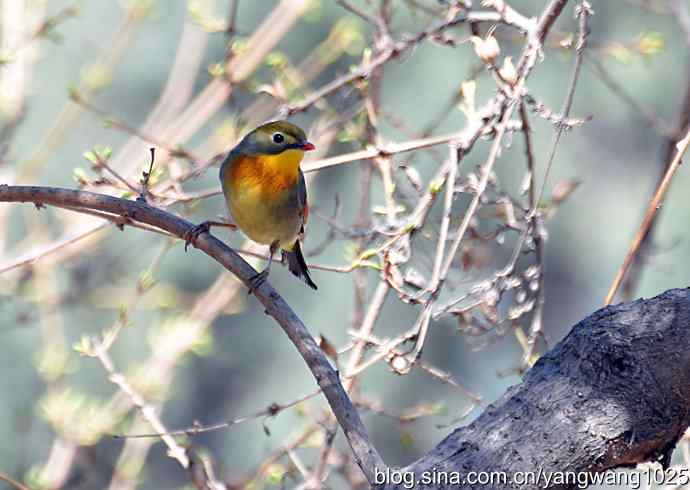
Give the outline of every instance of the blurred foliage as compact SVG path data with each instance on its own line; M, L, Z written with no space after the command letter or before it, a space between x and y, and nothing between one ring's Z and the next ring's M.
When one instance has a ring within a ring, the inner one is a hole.
M291 344L251 297L206 256L154 233L106 224L80 242L0 275L1 394L0 471L39 489L61 480L64 488L191 488L186 473L169 457L159 439L113 439L112 434L151 433L94 356L94 338L112 343L110 354L117 369L159 413L170 430L228 421L297 399L314 391L315 383ZM251 36L279 1L239 1L235 13L227 0L91 2L8 0L0 4L0 18L19 16L13 33L4 21L0 54L0 182L111 189L123 174L135 184L149 165L149 145L175 155L168 165L154 168L150 186L192 171L232 145L248 126L274 116L279 105L300 103L313 91L374 57L373 26L329 0L313 0L247 79L236 85L224 106L180 144L171 131L131 134L145 127L165 88L177 55L189 59L191 82L174 87L184 103L156 109L155 118L181 113L213 80L231 77L227 57L248 54ZM664 125L675 125L688 82L688 49L677 21L661 1L597 2L586 57L600 63L619 88L603 83L600 73L588 61L576 91L573 117L586 122L564 134L541 207L547 215L544 330L549 346L565 335L570 326L600 306L659 174ZM361 381L365 423L388 464L405 465L434 446L458 423L466 423L519 378L526 335L512 324L489 334L459 314L432 322L422 357L483 398L478 408L468 394L418 370L399 377L384 362L371 367ZM378 142L401 142L459 130L497 89L476 55L492 61L499 55L517 57L523 40L502 27L489 37L474 37L462 24L386 63L381 81ZM317 461L324 436L322 431L301 434L315 420L326 423L324 403L318 396L268 418L255 417L226 429L192 436L193 444L213 455L218 478L259 488L297 485L302 479L296 461ZM278 266L270 279L313 332L329 340L329 352L348 343L354 319L353 275L314 270L320 291L313 293ZM676 177L636 294L645 296L688 284L690 245L685 235L690 217L690 202L680 192L690 184L687 168ZM4 205L0 209L0 269L72 236L87 218L64 210ZM293 120L324 136L324 119L338 130L326 145L329 157L368 147L366 116L358 107L360 94L371 89L371 80L362 80L333 94ZM361 162L321 170L309 185L313 212L304 248L310 249L326 238L335 194L343 201L338 221L351 224L358 216ZM528 87L553 112L560 107L569 83L577 27L571 4L558 22ZM309 263L343 267L359 260L371 297L378 275L375 247L362 249L357 236L337 240ZM447 148L440 145L441 157L432 150L398 154L393 159L408 177L404 189L442 194L444 183L432 177ZM391 0L395 39L421 31L431 19L459 2ZM485 279L486 271L506 261L504 244L516 239L504 234L484 247L461 248L463 275L454 279L462 286ZM523 140L518 132L509 136L495 170L506 194L521 195L525 173ZM418 310L391 297L384 304L376 335L391 339L414 323ZM531 114L539 186L554 133L551 120ZM174 210L196 221L226 214L221 197L182 200ZM470 185L474 166L485 160L491 141L481 140L460 167L463 184ZM218 185L215 166L184 182L184 193L204 192ZM388 207L378 175L370 198L375 221L384 222ZM544 0L513 0L508 3L527 16L539 14ZM214 230L219 237L240 248L242 236ZM198 52L175 53L183 38ZM328 481L331 489L348 486L339 475ZM421 229L423 238L436 234L437 223ZM287 445L296 455L271 457ZM511 80L511 65L501 63L503 77ZM505 211L495 207L493 219L505 220ZM394 213L410 212L404 199ZM348 454L342 436L334 446ZM425 252L431 256L435 242L428 239ZM640 105L634 108L621 90ZM368 2L352 1L364 10Z

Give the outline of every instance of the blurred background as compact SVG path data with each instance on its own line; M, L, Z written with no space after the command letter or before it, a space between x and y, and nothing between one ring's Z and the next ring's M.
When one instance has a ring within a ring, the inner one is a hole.
M328 409L320 394L280 411L275 417L253 416L273 403L291 404L314 392L317 386L294 347L252 296L213 260L178 240L62 209L6 204L0 205L0 370L0 472L32 488L193 489L188 476L158 438L113 439L112 434L155 433L110 378L102 363L88 355L88 339L111 335L112 364L159 414L168 431L250 417L232 427L182 438L226 483L256 488L301 486L317 468L329 488L350 488L362 483L341 433L327 452ZM375 58L385 46L375 26L356 12L378 15L382 3L390 37L400 42L462 9L459 2L429 0L351 1L355 12L332 0L63 1L3 0L0 4L0 115L0 183L80 188L129 197L149 164L149 147L157 148L151 202L196 222L226 214L218 188L216 155L229 150L248 129L300 106L317 89ZM373 441L389 465L407 465L429 450L456 426L470 422L519 378L536 356L563 338L574 324L600 307L669 156L668 145L688 116L688 43L675 7L687 11L688 1L621 0L595 3L588 49L570 117L579 120L563 133L540 205L545 220L544 255L539 262L533 240L525 243L516 270L526 289L504 292L496 304L486 301L487 285L508 262L521 234L507 219L513 208L521 225L528 207L524 138L518 130L506 134L487 197L473 219L439 301L448 305L468 294L477 307L448 311L431 320L421 356L409 373L384 355L359 376L353 391ZM319 291L311 291L278 265L270 280L344 371L373 297L384 300L373 331L378 340L395 338L414 326L421 309L381 282L382 246L391 230L405 223L449 153L446 142L378 161L352 159L308 174L312 212L304 244ZM316 167L325 159L363 149L457 133L467 125L471 106L481 107L496 94L496 82L475 54L468 24L459 23L393 57L365 81L345 85L289 118L306 129L318 148L302 165ZM573 0L560 17L527 84L535 102L529 110L536 165L534 184L540 190L557 127L537 103L558 115L569 88L577 29ZM681 193L690 183L690 173L681 167L627 294L636 299L688 284L690 203ZM413 257L400 262L405 292L430 275L443 209L442 189L426 221L409 243ZM472 197L466 192L487 157L492 139L481 138L460 163L450 239ZM514 28L499 26L494 34L504 55L517 60L525 41ZM511 0L510 5L527 17L540 14L545 0ZM238 249L261 251L223 229L212 232ZM544 302L539 335L528 339L541 298ZM393 205L386 187L391 171L395 188ZM364 359L377 355L375 345L364 352ZM493 24L476 25L482 37ZM532 304L513 316L516 305Z

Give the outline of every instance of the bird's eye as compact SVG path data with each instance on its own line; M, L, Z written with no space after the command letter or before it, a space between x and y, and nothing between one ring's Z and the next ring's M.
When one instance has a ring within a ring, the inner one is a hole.
M273 134L272 138L274 143L280 144L284 142L285 140L285 138L283 134L279 132L277 132Z

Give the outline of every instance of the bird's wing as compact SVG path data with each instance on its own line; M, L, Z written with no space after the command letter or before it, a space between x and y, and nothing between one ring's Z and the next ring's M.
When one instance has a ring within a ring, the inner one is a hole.
M307 191L306 184L303 172L299 169L298 190L298 203L300 208L300 212L302 216L302 224L305 225L308 219L309 211L307 200ZM303 231L303 225L302 227L302 233Z

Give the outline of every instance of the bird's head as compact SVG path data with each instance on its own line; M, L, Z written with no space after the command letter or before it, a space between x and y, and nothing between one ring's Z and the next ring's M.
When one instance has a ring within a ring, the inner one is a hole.
M302 152L314 150L314 145L308 141L305 132L297 126L287 121L273 121L260 126L246 135L238 146L237 149L246 154L253 155L277 155L288 150L298 150Z

